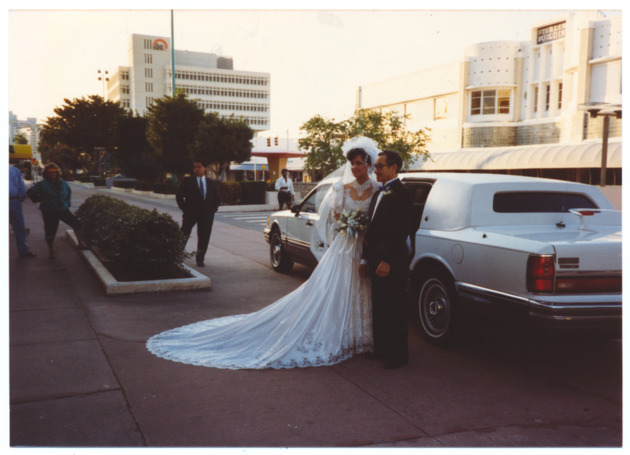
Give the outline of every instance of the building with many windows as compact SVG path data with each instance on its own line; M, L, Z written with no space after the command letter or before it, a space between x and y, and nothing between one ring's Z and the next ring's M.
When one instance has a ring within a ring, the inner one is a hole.
M32 156L36 159L40 159L38 148L40 132L40 127L37 122L37 118L31 117L24 119L20 119L11 111L9 111L9 143L13 144L14 139L17 134L23 134L32 149Z
M175 64L175 89L185 93L207 112L216 112L222 116L243 117L254 131L268 130L270 126L270 77L268 73L234 70L232 58L220 56L216 54L176 50L172 54L170 38L164 37L132 34L130 42L128 66L120 66L107 83L107 99L120 103L124 107L143 115L156 98L172 94L173 73L170 55L174 54Z
M567 179L599 184L602 149L607 148L607 184L621 184L621 128L622 96L621 92L622 28L621 13L607 17L596 11L582 11L561 16L551 21L533 24L528 42L500 41L479 43L468 46L461 60L414 73L360 87L357 94L357 109L393 111L407 116L407 127L411 130L430 127L432 140L429 147L433 159L413 166L418 170L435 170L508 172Z

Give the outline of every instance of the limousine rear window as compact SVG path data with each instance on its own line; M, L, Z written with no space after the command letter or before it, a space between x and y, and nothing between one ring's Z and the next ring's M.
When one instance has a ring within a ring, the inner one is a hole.
M582 194L574 193L552 192L502 192L495 194L493 204L493 210L498 213L558 213L567 212L571 209L580 208L598 208L591 199Z

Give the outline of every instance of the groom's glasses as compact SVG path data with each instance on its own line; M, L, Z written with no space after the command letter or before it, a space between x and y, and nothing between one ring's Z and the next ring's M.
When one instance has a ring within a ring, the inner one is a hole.
M391 165L387 164L384 164L378 163L373 166L377 169L380 170L385 166L389 167Z

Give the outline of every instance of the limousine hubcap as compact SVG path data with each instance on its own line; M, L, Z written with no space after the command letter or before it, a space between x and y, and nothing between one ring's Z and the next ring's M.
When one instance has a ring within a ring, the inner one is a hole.
M281 246L278 242L274 242L272 250L273 261L275 265L279 264L282 258L282 250Z
M425 282L420 295L420 314L423 326L429 335L438 337L444 334L448 329L450 317L449 303L448 294L444 284L438 278L431 278Z

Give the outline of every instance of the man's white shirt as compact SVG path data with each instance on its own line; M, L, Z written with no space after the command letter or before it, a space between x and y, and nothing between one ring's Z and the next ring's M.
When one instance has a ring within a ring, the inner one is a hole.
M275 189L278 190L283 187L287 187L289 192L293 195L294 194L294 190L292 180L289 178L285 179L284 177L279 177L281 178L278 178L275 184Z

